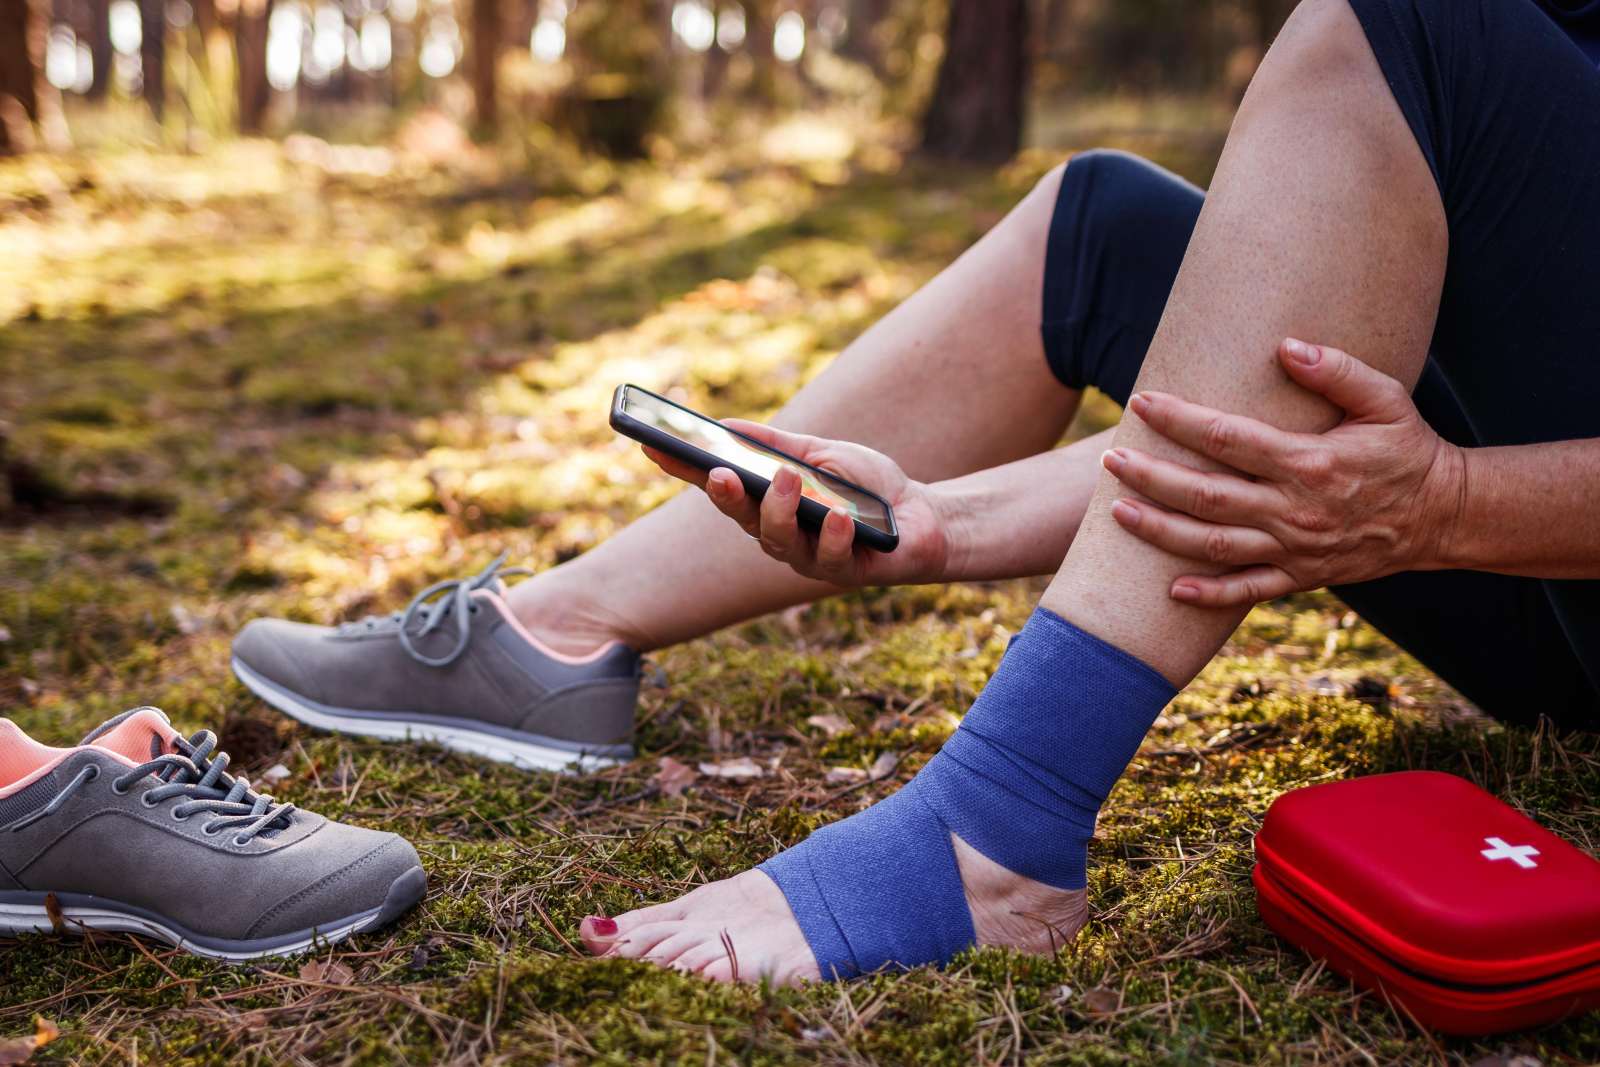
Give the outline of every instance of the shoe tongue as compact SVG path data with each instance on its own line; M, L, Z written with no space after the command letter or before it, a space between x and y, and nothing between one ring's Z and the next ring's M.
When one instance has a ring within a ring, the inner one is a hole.
M92 745L112 752L138 765L152 759L152 737L160 741L159 751L169 751L177 735L163 713L154 708L138 708L108 722L109 729L99 734L91 733L81 744Z

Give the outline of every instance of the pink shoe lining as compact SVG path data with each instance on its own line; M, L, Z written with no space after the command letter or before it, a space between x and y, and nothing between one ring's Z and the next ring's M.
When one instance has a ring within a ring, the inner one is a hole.
M530 633L510 609L502 597L487 589L474 591L473 596L487 604L491 604L522 638L546 655L561 662L573 665L593 663L622 642L616 640L608 641L592 652L583 656L574 656L556 651Z
M0 799L13 795L44 777L80 747L56 748L44 745L27 736L15 723L7 719L0 719L0 784ZM152 734L160 736L166 749L176 734L160 715L151 711L132 716L109 733L97 739L90 747L101 749L131 768L149 760L149 739Z

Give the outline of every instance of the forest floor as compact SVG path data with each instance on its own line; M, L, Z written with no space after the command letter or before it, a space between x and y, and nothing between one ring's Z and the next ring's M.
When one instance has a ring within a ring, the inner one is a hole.
M731 150L654 166L504 171L465 158L428 166L407 155L250 141L191 156L129 150L0 166L0 402L17 500L0 521L0 709L40 740L65 744L129 705L159 704L185 732L211 725L248 775L283 767L276 795L333 817L400 831L418 845L432 879L428 900L397 926L301 961L223 967L121 937L0 940L0 1043L48 1019L62 1034L35 1062L283 1063L670 1062L989 1063L1576 1062L1600 1060L1600 1018L1482 1042L1436 1038L1273 937L1257 916L1249 877L1252 834L1274 796L1312 782L1419 766L1464 774L1591 851L1600 845L1600 742L1493 725L1325 593L1258 607L1207 671L1169 707L1103 813L1091 852L1092 921L1055 959L972 951L947 968L795 990L716 986L637 963L588 960L572 943L582 915L619 912L735 872L899 787L939 747L1027 614L1038 582L872 590L759 621L651 656L640 711L640 758L588 778L525 773L432 750L321 735L285 720L243 690L226 670L230 635L259 614L326 622L399 607L425 583L478 569L500 551L537 568L578 554L675 491L605 421L616 382L673 390L714 415L765 414L1002 215L1054 157L1034 155L998 174L916 167L827 126L800 122ZM1128 141L1204 183L1217 140L1144 144ZM665 758L697 769L748 758L754 777L658 776ZM1090 405L1081 431L1117 417L1104 401Z

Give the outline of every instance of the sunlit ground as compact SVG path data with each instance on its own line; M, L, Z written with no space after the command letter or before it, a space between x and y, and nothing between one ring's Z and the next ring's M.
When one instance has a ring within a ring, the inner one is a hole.
M229 145L198 158L133 150L0 166L0 403L19 500L0 525L0 706L39 739L65 744L126 705L158 703L187 730L216 725L249 774L282 764L280 796L332 816L398 829L419 844L433 880L429 900L397 928L330 952L345 989L304 981L300 962L230 970L117 939L0 941L0 1039L29 1030L35 1013L61 1024L53 1054L93 1062L587 1061L1072 1062L1474 1061L1507 1049L1550 1061L1600 1058L1600 1023L1570 1023L1502 1042L1440 1042L1273 939L1256 916L1248 880L1250 835L1274 795L1317 780L1423 765L1467 774L1592 851L1600 834L1600 749L1594 739L1540 737L1491 725L1325 594L1265 605L1162 719L1103 815L1092 852L1094 919L1075 944L1050 961L973 952L948 970L791 992L717 988L640 965L579 959L570 942L581 915L618 911L736 871L898 786L935 751L1028 612L1033 583L873 591L775 617L655 656L642 700L639 760L588 779L531 775L423 749L331 738L294 726L249 697L225 671L230 634L260 613L328 622L399 606L425 583L479 567L501 550L536 568L579 554L674 491L605 425L610 390L624 379L669 392L716 415L769 413L858 334L996 221L1060 152L1037 152L999 175L906 166L870 135L814 117L669 166L625 168L548 161L533 179L468 152L455 159L403 147L353 152L313 140ZM1199 181L1207 179L1221 131L1190 112L1129 113L1120 105L1060 121L1058 142L1089 136L1145 150ZM662 796L652 779L666 755L689 765L750 756L760 777L698 780L683 796ZM1101 401L1088 423L1116 417Z

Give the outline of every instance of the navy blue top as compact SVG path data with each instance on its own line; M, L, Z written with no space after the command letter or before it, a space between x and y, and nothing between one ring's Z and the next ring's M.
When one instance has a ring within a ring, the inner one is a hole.
M1595 63L1600 67L1600 0L1537 0L1540 6Z

